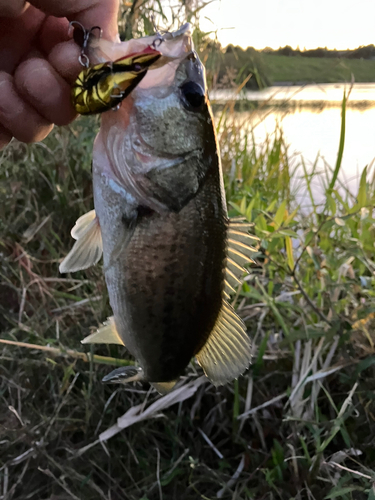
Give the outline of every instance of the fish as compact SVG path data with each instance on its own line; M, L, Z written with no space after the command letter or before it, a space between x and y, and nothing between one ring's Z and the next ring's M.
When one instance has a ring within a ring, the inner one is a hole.
M78 219L70 234L76 241L72 249L60 265L60 272L65 273L85 269L95 264L103 257L103 269L113 315L94 333L85 338L82 344L103 343L124 345L137 361L137 366L117 368L103 378L103 382L123 384L134 381L147 381L163 394L171 391L194 356L205 374L215 386L223 385L237 378L247 370L251 360L251 342L245 325L230 304L231 295L236 292L246 271L244 265L253 261L255 237L248 232L252 225L241 219L228 219L219 147L207 91L205 70L193 46L189 23L173 33L159 34L114 45L102 39L96 42L97 63L121 58L151 46L157 49L162 55L156 66L150 66L145 76L124 100L119 110L104 112L101 116L101 126L93 146L93 177L94 209Z

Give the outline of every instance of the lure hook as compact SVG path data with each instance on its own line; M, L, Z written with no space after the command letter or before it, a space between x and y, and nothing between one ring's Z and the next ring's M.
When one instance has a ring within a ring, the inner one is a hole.
M71 21L69 24L69 28L73 27L73 38L77 45L81 46L81 51L80 55L78 59L79 62L83 67L88 68L90 63L88 55L86 54L88 47L90 37L95 30L99 30L99 39L102 35L102 29L98 26L93 26L90 30L86 30L80 22L76 21Z
M156 25L155 18L153 14L151 16L151 21L153 25L155 31L156 37L151 46L153 49L157 50L157 49L165 40L163 36Z
M87 55L83 52L82 51L78 58L79 63L84 67L87 68L89 67L89 59Z

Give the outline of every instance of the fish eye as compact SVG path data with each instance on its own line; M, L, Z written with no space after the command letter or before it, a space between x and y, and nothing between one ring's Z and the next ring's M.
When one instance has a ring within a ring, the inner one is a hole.
M139 72L142 70L142 65L138 63L135 63L133 67L134 67L134 71Z
M205 101L205 93L202 87L198 84L189 80L188 82L184 83L180 88L184 103L188 109L198 110L202 105Z

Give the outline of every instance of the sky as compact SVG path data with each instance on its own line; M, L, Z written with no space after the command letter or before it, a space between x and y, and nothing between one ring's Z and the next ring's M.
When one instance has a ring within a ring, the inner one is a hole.
M201 11L200 20L200 26L203 31L217 31L217 36L223 47L230 43L244 47L251 46L260 49L267 47L277 48L289 45L294 48L307 49L326 46L331 49L353 49L363 45L375 44L375 0L215 0Z

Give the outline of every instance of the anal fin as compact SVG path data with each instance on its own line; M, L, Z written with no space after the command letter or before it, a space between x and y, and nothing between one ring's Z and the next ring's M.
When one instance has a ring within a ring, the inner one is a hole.
M114 317L110 316L97 331L86 337L80 342L83 344L95 343L100 344L112 344L125 345L118 332L115 324Z
M102 255L102 240L99 222L94 209L78 219L71 232L72 237L77 240L72 249L61 263L59 267L60 273L74 272L76 271L85 269L97 263L100 259Z
M224 300L215 325L203 348L196 354L196 358L206 375L215 386L223 385L237 378L248 368L251 358L251 343L244 324L232 307L228 303Z

